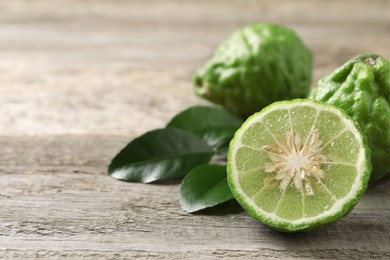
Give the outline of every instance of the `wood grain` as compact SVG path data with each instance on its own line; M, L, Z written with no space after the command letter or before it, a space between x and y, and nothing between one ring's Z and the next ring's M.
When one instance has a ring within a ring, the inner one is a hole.
M62 136L50 138L25 137L0 139L0 144L4 151L0 157L2 162L0 180L0 240L0 257L37 258L43 257L96 258L137 257L154 258L166 257L170 259L235 257L254 258L258 257L283 258L343 258L358 259L379 257L386 258L390 257L390 210L388 201L390 194L390 180L372 185L354 210L346 217L336 223L312 233L284 234L269 229L251 218L234 202L196 214L187 214L180 207L178 200L179 181L156 184L137 184L118 181L108 176L105 169L110 159L128 138L123 136L112 137L104 136ZM99 144L106 149L96 149L96 144Z
M359 53L374 52L389 58L390 34L390 2L385 0L363 1L264 0L222 1L181 1L177 0L123 1L54 0L4 1L0 5L0 140L0 258L11 259L41 258L98 259L163 258L172 259L257 258L390 259L390 180L373 184L350 214L336 223L312 233L284 234L270 230L250 217L234 202L196 214L187 214L179 207L178 196L180 181L147 185L122 182L108 177L106 168L110 160L129 140L146 131L163 126L173 115L186 107L197 104L208 104L192 94L191 75L212 53L218 44L236 29L252 22L269 22L280 23L293 28L315 54L313 82Z
M374 52L389 58L390 34L390 2L382 0L366 1L322 1L303 0L293 1L259 1L255 0L233 1L194 1L162 0L140 1L35 0L31 1L0 1L0 103L4 112L0 117L0 133L8 135L95 134L140 134L150 129L163 126L178 110L204 102L192 95L191 78L195 70L202 65L220 43L239 27L255 22L267 22L280 23L294 29L315 54L313 84L323 75L333 70L355 55L365 52Z

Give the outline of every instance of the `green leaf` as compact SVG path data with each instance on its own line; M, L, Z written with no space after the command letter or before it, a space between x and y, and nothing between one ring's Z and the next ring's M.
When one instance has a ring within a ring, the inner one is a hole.
M134 182L138 182L149 183L158 180L176 177L181 177L188 173L193 168L201 164L207 163L213 155L212 149L203 141L196 136L192 134L179 129L170 128L158 129L147 133L133 140L116 155L109 166L108 171L111 176L117 179Z
M178 128L192 133L198 136L204 140L210 145L213 146L217 144L222 140L228 138L232 138L237 129L241 126L243 122L242 119L231 113L225 110L217 108L201 106L196 106L185 110L174 117L166 126L170 128Z
M224 157L227 159L228 151L231 139L232 138L228 138L223 140L216 145L214 146L214 150L217 155Z
M190 171L183 180L180 191L180 202L182 209L191 213L203 209L214 206L227 201L233 198L233 194L231 192L227 182L226 167L227 166L206 164L198 167Z

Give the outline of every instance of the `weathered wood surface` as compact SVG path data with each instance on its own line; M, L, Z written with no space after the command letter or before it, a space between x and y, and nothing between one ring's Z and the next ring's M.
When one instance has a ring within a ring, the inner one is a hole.
M178 200L179 183L146 185L121 182L106 176L106 166L112 155L127 141L127 137L101 136L64 136L60 137L26 137L0 138L1 153L0 198L0 257L88 257L92 259L99 257L164 257L171 259L218 257L237 257L250 258L259 257L320 258L366 259L376 257L390 258L390 210L388 201L390 194L390 181L375 184L369 189L353 212L333 225L312 233L300 234L282 234L271 230L249 217L234 203L215 209L211 209L199 214L187 214L181 210Z
M0 258L114 258L132 258L136 257L177 259L190 258L328 258L345 259L390 258L390 180L372 185L354 210L346 217L334 224L312 233L283 234L270 230L249 217L235 203L191 215L181 211L178 201L179 183L145 185L117 181L107 176L106 168L110 160L120 148L137 135L165 124L173 114L190 105L205 103L194 96L191 89L191 76L197 67L201 65L219 43L238 27L257 21L281 23L294 28L315 54L314 82L322 75L332 70L354 55L365 52L375 52L389 58L390 34L390 1L314 1L310 0L288 1L178 1L89 1L85 0L53 1L34 0L30 1L0 1L0 136Z

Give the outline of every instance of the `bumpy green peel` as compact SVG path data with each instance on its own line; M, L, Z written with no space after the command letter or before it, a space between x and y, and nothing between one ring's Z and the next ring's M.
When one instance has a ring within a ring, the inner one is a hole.
M302 97L306 97L309 91L312 69L312 54L293 31L282 26L270 24L253 24L237 31L217 49L214 55L196 74L194 78L194 90L196 94L215 103L223 106L239 115L246 117L260 110L264 107L275 101Z
M309 95L309 98L325 102L343 109L360 125L368 140L369 146L372 152L372 162L373 170L371 180L378 180L390 175L390 162L389 158L390 152L390 66L389 61L378 55L372 54L362 54L350 60L331 74L323 77Z

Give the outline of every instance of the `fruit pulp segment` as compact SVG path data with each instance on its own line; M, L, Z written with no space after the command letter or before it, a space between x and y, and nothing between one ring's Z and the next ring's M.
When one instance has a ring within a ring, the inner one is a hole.
M282 195L274 211L275 214L282 218L294 220L295 219L299 219L303 217L304 211L304 194L296 189L294 186L290 185L282 194Z
M344 124L339 117L333 113L327 111L323 111L318 114L318 117L315 126L317 130L318 130L321 137L324 141L330 140L339 134L344 130L345 126Z
M315 185L312 185L314 195L310 196L305 196L304 199L304 216L307 217L312 217L316 216L325 211L330 209L336 201L336 200L333 195L328 189L322 182L319 183Z
M318 113L316 109L309 107L295 107L290 110L291 124L291 128L297 133L299 133L300 137L304 140L305 140L312 129L317 119L317 117Z
M356 166L352 164L333 163L335 164L328 164L324 166L324 171L330 176L324 180L324 184L335 197L339 199L348 194L351 189L355 179L357 175Z
M262 171L258 169L254 169L244 172L240 172L239 177L238 175L240 185L241 187L245 192L248 197L253 197L258 191L259 193L259 187L263 187L266 181L265 178L266 180L267 175Z
M263 210L270 213L274 211L282 196L283 195L279 192L278 185L276 182L266 182L265 181L264 186L260 187L256 193L250 197L255 204Z
M241 141L243 145L249 146L254 148L261 149L263 145L269 144L275 142L271 133L264 125L265 124L258 122L260 123L255 123L249 127L243 135Z
M266 156L264 151L250 147L243 147L239 148L236 154L237 161L241 162L236 165L237 169L240 173L244 173L248 171L258 170L259 172L263 172L264 166L267 160Z
M284 109L279 109L281 110L277 110L270 112L271 113L265 115L262 121L263 124L267 129L269 133L273 133L271 135L279 141L285 139L286 133L291 129L289 111Z
M323 147L323 153L327 155L327 161L335 163L339 162L340 163L345 163L356 164L359 157L359 152L360 148L358 143L355 137L351 132L346 130L347 131L343 131L334 137L329 140L327 140Z

